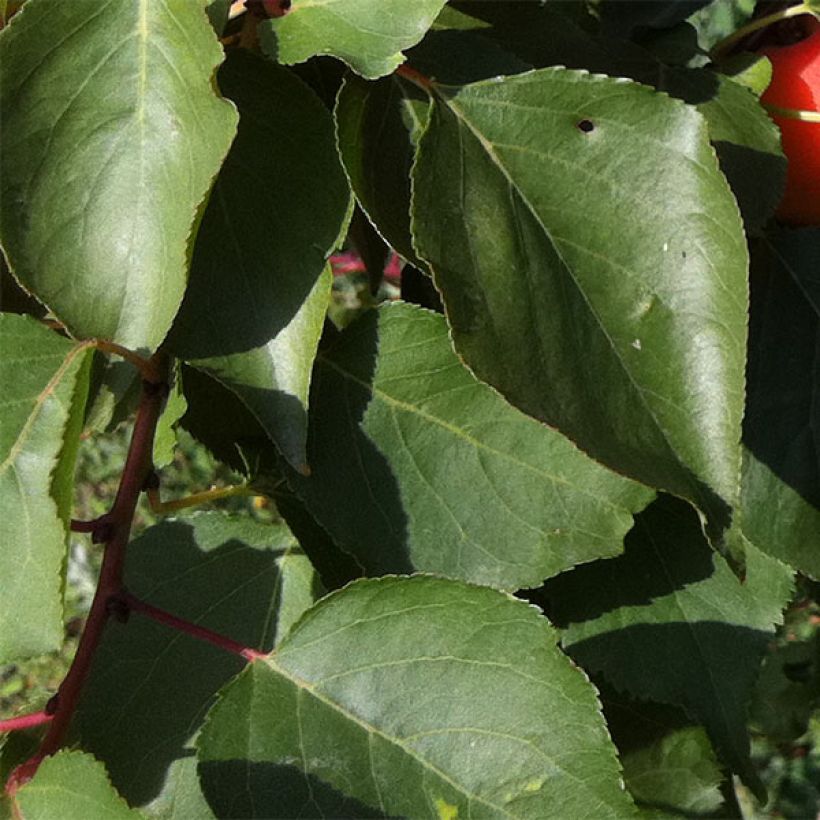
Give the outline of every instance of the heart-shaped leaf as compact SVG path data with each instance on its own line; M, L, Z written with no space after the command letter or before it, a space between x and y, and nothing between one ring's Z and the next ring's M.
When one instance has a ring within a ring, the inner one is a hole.
M329 596L310 609L270 657L254 663L226 688L209 716L198 743L203 789L215 802L216 813L258 817L294 814L310 800L324 816L358 816L350 800L392 816L575 817L634 817L634 809L622 787L614 750L604 726L594 688L555 646L555 632L535 609L498 591L422 576L359 581Z

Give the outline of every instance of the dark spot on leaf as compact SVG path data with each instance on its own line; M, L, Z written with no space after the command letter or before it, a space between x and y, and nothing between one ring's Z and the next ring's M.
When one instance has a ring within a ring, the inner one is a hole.
M593 131L595 127L594 123L587 119L581 119L577 124L577 128L581 131L585 133L589 133Z

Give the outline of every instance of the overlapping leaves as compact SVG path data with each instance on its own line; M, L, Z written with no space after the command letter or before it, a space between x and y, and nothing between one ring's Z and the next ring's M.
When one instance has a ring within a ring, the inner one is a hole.
M469 373L452 351L444 318L419 308L399 303L363 317L318 357L315 379L309 477L291 476L291 484L320 523L370 574L422 570L510 589L538 585L543 579L573 565L620 552L622 538L631 525L631 514L650 500L651 492L598 466L560 434L523 415Z
M459 87L435 87L433 108L414 169L413 227L418 253L428 262L443 293L456 347L471 367L527 413L553 424L599 460L652 486L668 489L697 503L720 529L727 524L727 506L736 502L745 351L747 251L737 207L715 161L703 119L693 109L636 84L562 69L551 69Z
M565 627L561 641L572 657L590 671L602 674L613 686L636 696L683 707L692 718L703 724L721 756L745 780L759 790L759 782L749 759L746 713L762 655L791 593L791 573L784 565L748 546L748 575L742 584L721 557L710 550L694 512L681 501L663 495L638 518L635 529L627 536L625 555L576 569L548 583L547 594L555 621Z
M242 51L231 54L217 76L222 90L236 105L240 114L239 132L219 175L199 229L193 255L191 280L168 343L174 352L220 380L245 402L294 467L305 469L306 410L310 372L329 297L329 273L321 274L347 220L351 194L334 146L333 124L330 115L312 91L287 69Z
M150 805L152 814L203 818L211 812L201 792L191 751L194 738L219 688L242 669L242 659L134 614L126 626L113 624L106 632L79 715L78 733L84 747L104 761L118 790L134 805ZM286 528L213 512L160 523L133 542L126 571L126 582L133 595L259 650L271 650L313 600L316 584L311 566Z

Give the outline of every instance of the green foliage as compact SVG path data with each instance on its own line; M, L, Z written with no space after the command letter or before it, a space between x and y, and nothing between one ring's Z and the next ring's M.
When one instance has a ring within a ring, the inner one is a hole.
M48 0L30 0L4 32L0 116L11 139L4 146L0 168L0 237L15 275L79 338L100 337L137 349L154 350L162 341L180 304L187 277L187 244L197 212L233 136L237 116L228 103L216 97L210 79L221 53L204 16L202 0L103 2L53 3ZM44 29L68 34L69 43L43 35Z
M26 589L22 598L6 594L0 598L0 663L57 649L62 641L62 610L63 568L77 444L88 382L89 346L62 339L30 317L0 313L0 413L0 518L4 540L0 546L0 575L7 590Z
M819 792L820 457L817 447L820 230L777 223L787 159L760 96L770 79L769 62L744 52L771 34L737 31L756 10L751 0L549 3L497 0L266 0L244 8L227 0L0 1L0 105L5 141L0 167L0 647L0 817L238 817L700 817L807 813ZM186 515L197 502L219 508Z
M293 807L308 798L312 778L331 785L313 795L313 800L338 800L334 790L392 816L423 816L432 809L442 816L468 815L542 817L549 813L569 818L588 811L597 817L629 817L630 802L620 787L616 759L602 722L594 689L555 647L556 634L535 610L496 591L440 578L383 578L358 583L328 597L308 612L271 657L248 668L228 687L211 715L199 742L205 792L211 783L223 793L226 778L252 783L249 795L225 793L226 814L255 805L253 816L268 816L271 809L258 803L277 779L287 784L295 762L304 773ZM328 813L338 812L331 801Z

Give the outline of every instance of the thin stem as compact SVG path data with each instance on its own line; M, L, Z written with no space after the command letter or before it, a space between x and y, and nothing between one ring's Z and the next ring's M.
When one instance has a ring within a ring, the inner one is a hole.
M147 603L124 590L120 595L120 599L128 611L141 613L154 620L193 637L211 644L230 653L238 655L250 661L266 657L265 653L245 646L234 640L211 630L176 616L166 611Z
M781 20L806 14L814 14L813 10L805 3L801 3L751 21L718 43L711 51L711 58L715 59L723 55L739 42L754 32L767 27Z
M771 113L783 118L792 119L807 122L816 123L820 123L820 111L814 111L784 108L774 105L764 103L764 107Z
M396 69L395 74L408 80L429 93L433 87L434 81L415 69L406 64L403 64Z
M242 496L246 497L258 495L247 484L218 488L214 488L181 498L163 502L159 498L159 490L152 490L147 493L152 511L158 514L164 514L183 509L200 505L227 498Z
M144 381L125 465L115 500L98 534L105 548L98 584L74 660L52 701L54 714L47 733L36 755L17 768L9 779L6 790L11 793L33 776L41 760L54 753L63 745L67 731L72 720L106 624L112 612L111 601L116 600L122 590L122 578L125 555L137 502L152 467L151 460L155 430L167 393L167 384ZM150 368L159 377L167 371L167 360L159 353L149 361Z
M4 733L28 728L44 724L49 722L53 719L53 715L40 710L39 712L22 715L17 717L4 720L0 720L0 733Z
M147 359L129 349L115 343L105 340L95 339L92 344L98 349L103 352L115 355L133 364L140 372L144 380L153 384L159 384L163 382L164 378L163 374L154 359Z
M93 533L97 527L100 519L95 519L87 521L75 519L72 518L70 522L70 529L72 532L87 533Z

